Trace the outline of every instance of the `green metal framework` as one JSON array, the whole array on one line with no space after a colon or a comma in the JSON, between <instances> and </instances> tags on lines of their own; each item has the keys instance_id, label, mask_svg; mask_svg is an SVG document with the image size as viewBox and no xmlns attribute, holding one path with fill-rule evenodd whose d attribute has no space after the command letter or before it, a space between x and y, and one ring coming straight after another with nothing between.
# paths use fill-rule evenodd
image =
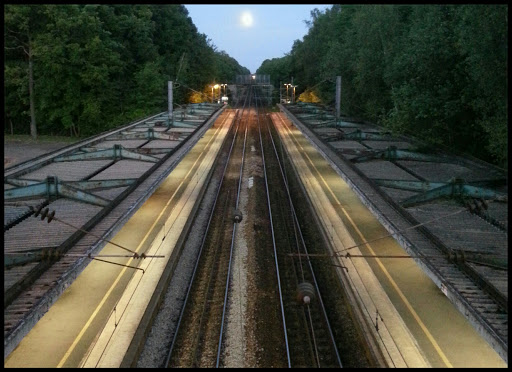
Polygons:
<instances>
[{"instance_id":1,"label":"green metal framework","mask_svg":"<svg viewBox=\"0 0 512 372\"><path fill-rule=\"evenodd\" d=\"M59 180L54 176L50 176L43 182L31 180L9 179L5 181L11 184L21 186L4 191L4 201L17 201L45 197L48 201L62 197L104 207L110 203L110 201L86 191L86 190L125 187L134 183L136 179L99 180L97 181L78 181L64 182Z\"/></svg>"},{"instance_id":2,"label":"green metal framework","mask_svg":"<svg viewBox=\"0 0 512 372\"><path fill-rule=\"evenodd\" d=\"M501 201L506 202L508 199L508 195L488 188L481 187L481 185L486 185L494 186L504 181L502 180L491 180L466 183L464 180L455 178L447 182L433 182L411 181L384 179L373 179L379 186L404 190L420 192L420 193L404 200L400 203L404 207L408 207L426 202L443 197L472 198Z\"/></svg>"}]
</instances>

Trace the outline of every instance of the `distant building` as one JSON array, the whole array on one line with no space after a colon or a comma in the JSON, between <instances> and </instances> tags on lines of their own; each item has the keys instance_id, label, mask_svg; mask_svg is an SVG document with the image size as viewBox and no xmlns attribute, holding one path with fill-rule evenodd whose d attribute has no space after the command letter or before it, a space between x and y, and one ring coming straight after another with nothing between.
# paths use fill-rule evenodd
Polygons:
<instances>
[{"instance_id":1,"label":"distant building","mask_svg":"<svg viewBox=\"0 0 512 372\"><path fill-rule=\"evenodd\" d=\"M270 75L259 75L254 74L250 75L236 75L236 84L239 85L247 85L256 84L269 85L270 83Z\"/></svg>"}]
</instances>

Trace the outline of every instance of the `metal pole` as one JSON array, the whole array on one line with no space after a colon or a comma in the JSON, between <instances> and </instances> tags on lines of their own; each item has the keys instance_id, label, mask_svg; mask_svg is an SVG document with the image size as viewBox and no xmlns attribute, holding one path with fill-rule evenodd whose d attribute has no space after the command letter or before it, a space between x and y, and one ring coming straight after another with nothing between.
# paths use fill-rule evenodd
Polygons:
<instances>
[{"instance_id":1,"label":"metal pole","mask_svg":"<svg viewBox=\"0 0 512 372\"><path fill-rule=\"evenodd\" d=\"M172 122L173 114L173 90L172 81L168 81L168 114L169 122Z\"/></svg>"},{"instance_id":2,"label":"metal pole","mask_svg":"<svg viewBox=\"0 0 512 372\"><path fill-rule=\"evenodd\" d=\"M282 81L280 81L279 84L279 102L281 105L282 101L282 90L281 85L282 87Z\"/></svg>"},{"instance_id":3,"label":"metal pole","mask_svg":"<svg viewBox=\"0 0 512 372\"><path fill-rule=\"evenodd\" d=\"M340 111L341 91L341 76L337 76L336 81L336 125L337 125L340 119Z\"/></svg>"},{"instance_id":4,"label":"metal pole","mask_svg":"<svg viewBox=\"0 0 512 372\"><path fill-rule=\"evenodd\" d=\"M295 89L293 85L293 76L291 79L291 86L293 90L292 91L292 101L291 103L293 104L295 100Z\"/></svg>"}]
</instances>

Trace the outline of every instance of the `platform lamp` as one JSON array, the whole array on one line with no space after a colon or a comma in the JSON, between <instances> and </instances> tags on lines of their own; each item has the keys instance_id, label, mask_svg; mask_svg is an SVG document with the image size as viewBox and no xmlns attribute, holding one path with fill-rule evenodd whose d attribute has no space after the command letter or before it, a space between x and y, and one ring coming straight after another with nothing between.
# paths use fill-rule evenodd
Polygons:
<instances>
[{"instance_id":1,"label":"platform lamp","mask_svg":"<svg viewBox=\"0 0 512 372\"><path fill-rule=\"evenodd\" d=\"M296 103L295 102L295 88L299 86L297 85L292 85L293 90L292 93L292 104Z\"/></svg>"},{"instance_id":2,"label":"platform lamp","mask_svg":"<svg viewBox=\"0 0 512 372\"><path fill-rule=\"evenodd\" d=\"M217 89L219 88L219 84L217 84L209 86L212 88L212 104L214 101L214 88Z\"/></svg>"},{"instance_id":3,"label":"platform lamp","mask_svg":"<svg viewBox=\"0 0 512 372\"><path fill-rule=\"evenodd\" d=\"M288 88L293 85L288 83L283 85L287 86L286 87L286 103L288 103Z\"/></svg>"},{"instance_id":4,"label":"platform lamp","mask_svg":"<svg viewBox=\"0 0 512 372\"><path fill-rule=\"evenodd\" d=\"M219 89L219 93L220 91L220 85L219 84L215 84L214 88L217 89Z\"/></svg>"}]
</instances>

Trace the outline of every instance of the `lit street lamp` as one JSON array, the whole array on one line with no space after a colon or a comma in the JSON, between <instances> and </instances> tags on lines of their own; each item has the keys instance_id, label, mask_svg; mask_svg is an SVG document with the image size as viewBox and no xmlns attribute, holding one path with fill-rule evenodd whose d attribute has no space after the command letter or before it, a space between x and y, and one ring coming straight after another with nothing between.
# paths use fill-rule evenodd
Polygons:
<instances>
[{"instance_id":1,"label":"lit street lamp","mask_svg":"<svg viewBox=\"0 0 512 372\"><path fill-rule=\"evenodd\" d=\"M227 84L220 84L221 90L220 88L219 97L219 103L221 103L222 99L222 87L224 87L224 96L228 95L227 94Z\"/></svg>"},{"instance_id":2,"label":"lit street lamp","mask_svg":"<svg viewBox=\"0 0 512 372\"><path fill-rule=\"evenodd\" d=\"M295 88L299 86L297 85L293 85L292 88L293 88L292 99L292 103L295 103Z\"/></svg>"},{"instance_id":3,"label":"lit street lamp","mask_svg":"<svg viewBox=\"0 0 512 372\"><path fill-rule=\"evenodd\" d=\"M284 84L286 87L286 103L289 103L288 94L288 87L290 87L293 85L291 84Z\"/></svg>"},{"instance_id":4,"label":"lit street lamp","mask_svg":"<svg viewBox=\"0 0 512 372\"><path fill-rule=\"evenodd\" d=\"M217 89L219 88L219 85L217 84L209 86L212 88L212 104L214 101L214 88Z\"/></svg>"}]
</instances>

